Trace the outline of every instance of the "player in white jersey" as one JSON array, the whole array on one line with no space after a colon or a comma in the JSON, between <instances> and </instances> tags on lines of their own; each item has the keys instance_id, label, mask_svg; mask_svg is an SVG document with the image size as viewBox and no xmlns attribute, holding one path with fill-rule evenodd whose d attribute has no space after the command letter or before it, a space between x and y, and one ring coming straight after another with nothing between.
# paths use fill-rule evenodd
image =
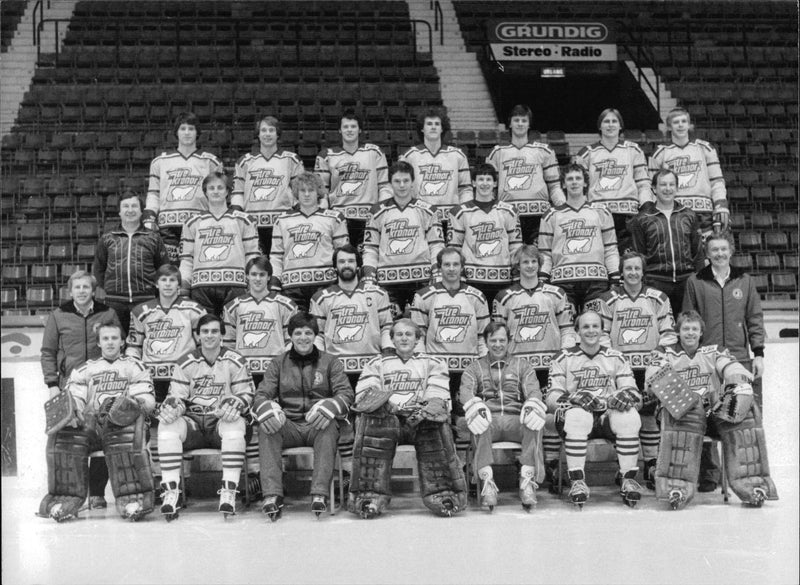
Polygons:
<instances>
[{"instance_id":1,"label":"player in white jersey","mask_svg":"<svg viewBox=\"0 0 800 585\"><path fill-rule=\"evenodd\" d=\"M558 162L552 149L547 144L529 141L529 133L532 121L532 112L528 106L519 104L513 107L509 115L508 125L511 131L511 145L496 145L485 160L498 171L498 200L513 205L519 217L523 242L529 244L536 243L541 217L553 206L564 205L565 197L560 184Z\"/></svg>"},{"instance_id":2,"label":"player in white jersey","mask_svg":"<svg viewBox=\"0 0 800 585\"><path fill-rule=\"evenodd\" d=\"M613 288L591 303L602 317L604 335L608 335L609 346L622 353L631 366L637 386L644 399L644 404L639 412L642 424L639 434L644 462L643 476L649 489L655 489L655 468L659 442L659 430L655 415L656 397L645 391L645 368L649 365L650 353L658 346L672 345L677 341L672 310L667 296L658 289L644 286L643 281L645 259L643 255L629 250L621 258L622 286Z\"/></svg>"},{"instance_id":3,"label":"player in white jersey","mask_svg":"<svg viewBox=\"0 0 800 585\"><path fill-rule=\"evenodd\" d=\"M475 200L453 207L449 213L450 228L448 245L461 249L465 259L466 282L480 290L491 304L497 292L512 283L512 258L521 244L521 237L518 217L511 204L498 201L496 197L497 173L490 164L482 164L477 167L474 174Z\"/></svg>"},{"instance_id":4,"label":"player in white jersey","mask_svg":"<svg viewBox=\"0 0 800 585\"><path fill-rule=\"evenodd\" d=\"M413 146L400 156L397 160L409 163L415 170L415 187L418 199L430 204L437 213L437 217L442 224L444 233L447 232L447 211L455 205L471 200L474 196L470 179L469 164L467 157L459 148L443 143L443 138L450 130L450 121L442 108L430 108L422 113L417 119L417 130L422 141L419 145Z\"/></svg>"},{"instance_id":5,"label":"player in white jersey","mask_svg":"<svg viewBox=\"0 0 800 585\"><path fill-rule=\"evenodd\" d=\"M668 168L675 172L678 180L676 200L697 213L702 234L707 235L713 230L727 230L730 214L728 205L725 181L721 170L717 152L711 144L703 140L690 138L690 133L693 129L689 113L683 108L675 108L668 113L666 121L670 134L670 142L657 148L650 159L648 166L652 175L662 168Z\"/></svg>"},{"instance_id":6,"label":"player in white jersey","mask_svg":"<svg viewBox=\"0 0 800 585\"><path fill-rule=\"evenodd\" d=\"M194 113L184 112L177 116L174 126L174 131L178 140L178 147L173 151L165 151L151 162L149 174L149 183L145 208L141 218L146 228L154 229L158 228L172 260L177 266L180 249L182 227L194 216L209 208L201 187L202 182L211 172L224 170L222 164L216 156L197 148L198 120Z\"/></svg>"},{"instance_id":7,"label":"player in white jersey","mask_svg":"<svg viewBox=\"0 0 800 585\"><path fill-rule=\"evenodd\" d=\"M263 254L269 255L272 243L272 229L280 214L292 208L297 203L290 187L290 182L304 171L303 163L295 153L281 148L279 144L282 128L280 121L272 116L265 116L256 123L256 130L259 143L259 151L247 153L238 160L235 167L233 190L231 196L231 206L243 210L253 218L258 230L260 250Z\"/></svg>"},{"instance_id":8,"label":"player in white jersey","mask_svg":"<svg viewBox=\"0 0 800 585\"><path fill-rule=\"evenodd\" d=\"M641 205L652 200L646 159L643 152L635 142L620 139L620 132L624 130L624 123L620 112L613 108L607 108L601 112L597 122L600 140L581 149L572 161L588 169L589 179L588 202L604 205L613 216L620 255L630 247L630 237L627 223L638 211Z\"/></svg>"},{"instance_id":9,"label":"player in white jersey","mask_svg":"<svg viewBox=\"0 0 800 585\"><path fill-rule=\"evenodd\" d=\"M208 313L199 320L196 330L200 343L200 348L185 355L175 367L169 393L159 411L160 432L159 453L161 458L163 499L161 511L168 521L178 517L180 470L184 449L193 449L205 447L220 448L223 467L219 509L226 516L235 513L235 503L238 483L245 456L246 432L245 417L252 402L255 389L244 358L232 350L222 347L224 325L219 317Z\"/></svg>"},{"instance_id":10,"label":"player in white jersey","mask_svg":"<svg viewBox=\"0 0 800 585\"><path fill-rule=\"evenodd\" d=\"M370 143L360 144L359 139L362 130L360 115L349 109L342 113L339 132L342 140L341 146L332 146L323 148L316 159L314 171L320 176L326 189L330 208L342 213L347 221L350 243L358 247L363 243L365 226L371 209L378 202L391 198L393 194L388 179L388 166L386 157L379 147Z\"/></svg>"}]
</instances>

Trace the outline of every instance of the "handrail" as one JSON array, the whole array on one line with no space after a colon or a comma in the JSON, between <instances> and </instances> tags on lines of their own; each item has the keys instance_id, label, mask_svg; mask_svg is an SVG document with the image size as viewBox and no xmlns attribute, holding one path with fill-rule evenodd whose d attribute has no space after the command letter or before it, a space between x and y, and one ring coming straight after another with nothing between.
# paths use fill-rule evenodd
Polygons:
<instances>
[{"instance_id":1,"label":"handrail","mask_svg":"<svg viewBox=\"0 0 800 585\"><path fill-rule=\"evenodd\" d=\"M633 54L630 47L626 44L620 43L625 53L629 55L636 66L637 70L637 80L641 87L642 79L654 95L656 102L656 109L660 116L661 109L660 98L660 76L651 57L644 51L642 45L636 45L636 55ZM649 66L652 70L655 77L655 88L647 76L642 75L642 67L643 61L645 66Z\"/></svg>"},{"instance_id":2,"label":"handrail","mask_svg":"<svg viewBox=\"0 0 800 585\"><path fill-rule=\"evenodd\" d=\"M40 15L40 20L44 18L43 13L44 8L43 4L43 0L37 0L33 10L32 17L32 32L33 36L32 41L34 45L38 45L37 29L36 12L38 8Z\"/></svg>"},{"instance_id":3,"label":"handrail","mask_svg":"<svg viewBox=\"0 0 800 585\"><path fill-rule=\"evenodd\" d=\"M434 30L439 31L440 35L440 46L444 44L443 37L444 30L443 13L439 0L435 0L433 4L434 14Z\"/></svg>"}]
</instances>

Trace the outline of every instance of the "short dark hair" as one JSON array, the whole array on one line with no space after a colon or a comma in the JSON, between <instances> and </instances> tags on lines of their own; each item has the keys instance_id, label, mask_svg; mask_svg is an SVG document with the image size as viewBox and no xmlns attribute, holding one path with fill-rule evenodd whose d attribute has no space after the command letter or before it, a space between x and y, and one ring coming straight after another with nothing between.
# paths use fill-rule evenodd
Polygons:
<instances>
[{"instance_id":1,"label":"short dark hair","mask_svg":"<svg viewBox=\"0 0 800 585\"><path fill-rule=\"evenodd\" d=\"M291 336L295 329L307 327L313 331L315 335L319 334L319 327L316 318L304 311L299 311L290 318L287 325L287 332Z\"/></svg>"},{"instance_id":2,"label":"short dark hair","mask_svg":"<svg viewBox=\"0 0 800 585\"><path fill-rule=\"evenodd\" d=\"M619 267L621 271L626 261L633 259L639 259L641 263L642 268L644 272L646 265L646 258L643 254L631 249L629 249L624 252L620 258L620 262Z\"/></svg>"},{"instance_id":3,"label":"short dark hair","mask_svg":"<svg viewBox=\"0 0 800 585\"><path fill-rule=\"evenodd\" d=\"M613 108L605 108L600 114L597 120L597 128L600 132L602 122L608 114L614 114L618 120L620 127L620 131L624 130L624 122L622 117L620 113L617 109Z\"/></svg>"},{"instance_id":4,"label":"short dark hair","mask_svg":"<svg viewBox=\"0 0 800 585\"><path fill-rule=\"evenodd\" d=\"M210 323L215 322L219 323L220 329L221 334L225 334L226 330L225 325L222 319L218 316L212 313L207 313L199 319L195 328L195 333L199 335L202 327Z\"/></svg>"},{"instance_id":5,"label":"short dark hair","mask_svg":"<svg viewBox=\"0 0 800 585\"><path fill-rule=\"evenodd\" d=\"M272 276L273 270L269 259L266 255L262 255L250 259L246 264L245 269L245 274L248 275L252 267L255 266L258 268L267 272L268 276Z\"/></svg>"},{"instance_id":6,"label":"short dark hair","mask_svg":"<svg viewBox=\"0 0 800 585\"><path fill-rule=\"evenodd\" d=\"M587 170L582 166L578 164L574 163L568 163L563 169L561 176L561 181L563 186L567 174L571 172L580 172L584 179L584 194L588 193L589 183L589 175Z\"/></svg>"},{"instance_id":7,"label":"short dark hair","mask_svg":"<svg viewBox=\"0 0 800 585\"><path fill-rule=\"evenodd\" d=\"M422 339L422 332L419 326L410 319L408 318L401 318L394 322L390 329L390 338L393 339L394 337L396 326L403 325L411 327L414 330L416 339Z\"/></svg>"},{"instance_id":8,"label":"short dark hair","mask_svg":"<svg viewBox=\"0 0 800 585\"><path fill-rule=\"evenodd\" d=\"M505 330L508 338L510 339L510 331L508 327L505 323L497 322L490 322L486 327L483 334L484 341L488 341L488 338L496 332L500 330Z\"/></svg>"},{"instance_id":9,"label":"short dark hair","mask_svg":"<svg viewBox=\"0 0 800 585\"><path fill-rule=\"evenodd\" d=\"M354 111L356 110L351 109L347 109L342 112L340 119L340 127L342 120L347 119L356 121L360 130L363 130L362 124L362 120L359 114Z\"/></svg>"},{"instance_id":10,"label":"short dark hair","mask_svg":"<svg viewBox=\"0 0 800 585\"><path fill-rule=\"evenodd\" d=\"M275 127L278 138L280 138L282 131L282 126L280 121L274 116L270 115L266 115L257 120L255 127L256 136L258 136L260 129L261 124L265 123L269 126Z\"/></svg>"},{"instance_id":11,"label":"short dark hair","mask_svg":"<svg viewBox=\"0 0 800 585\"><path fill-rule=\"evenodd\" d=\"M441 268L444 256L450 254L455 254L459 256L462 268L464 267L465 261L464 256L462 252L459 248L452 246L447 246L438 252L436 258L437 267Z\"/></svg>"},{"instance_id":12,"label":"short dark hair","mask_svg":"<svg viewBox=\"0 0 800 585\"><path fill-rule=\"evenodd\" d=\"M95 333L99 333L99 329L106 327L116 328L119 332L121 337L124 342L124 337L122 327L120 323L111 319L105 319L99 323L95 325L94 330Z\"/></svg>"},{"instance_id":13,"label":"short dark hair","mask_svg":"<svg viewBox=\"0 0 800 585\"><path fill-rule=\"evenodd\" d=\"M526 116L530 125L533 121L532 111L527 105L521 104L516 104L511 110L508 116L508 125L511 126L511 118L519 116Z\"/></svg>"},{"instance_id":14,"label":"short dark hair","mask_svg":"<svg viewBox=\"0 0 800 585\"><path fill-rule=\"evenodd\" d=\"M388 175L390 182L394 174L401 173L409 174L411 176L411 180L414 181L415 177L414 167L405 161L396 161L389 168Z\"/></svg>"},{"instance_id":15,"label":"short dark hair","mask_svg":"<svg viewBox=\"0 0 800 585\"><path fill-rule=\"evenodd\" d=\"M205 194L207 186L211 181L216 179L220 180L225 184L226 190L230 191L230 187L227 175L222 171L218 170L214 170L203 179L202 186L203 193Z\"/></svg>"},{"instance_id":16,"label":"short dark hair","mask_svg":"<svg viewBox=\"0 0 800 585\"><path fill-rule=\"evenodd\" d=\"M156 282L160 277L167 276L173 276L177 277L179 284L181 280L180 271L178 267L174 265L169 263L165 263L160 266L156 271Z\"/></svg>"},{"instance_id":17,"label":"short dark hair","mask_svg":"<svg viewBox=\"0 0 800 585\"><path fill-rule=\"evenodd\" d=\"M449 118L443 107L430 107L420 112L417 118L417 131L420 139L424 138L424 131L423 131L426 118L439 118L442 126L442 137L450 132L451 126Z\"/></svg>"},{"instance_id":18,"label":"short dark hair","mask_svg":"<svg viewBox=\"0 0 800 585\"><path fill-rule=\"evenodd\" d=\"M541 253L535 244L524 244L515 251L512 259L513 261L512 266L518 266L520 263L523 256L533 257L537 259L537 262L542 263L541 257Z\"/></svg>"},{"instance_id":19,"label":"short dark hair","mask_svg":"<svg viewBox=\"0 0 800 585\"><path fill-rule=\"evenodd\" d=\"M483 163L476 166L473 172L473 180L475 180L478 176L483 175L491 175L496 183L498 175L496 170L491 164Z\"/></svg>"},{"instance_id":20,"label":"short dark hair","mask_svg":"<svg viewBox=\"0 0 800 585\"><path fill-rule=\"evenodd\" d=\"M192 112L185 111L178 114L175 119L173 127L173 132L177 138L177 133L181 125L185 124L194 126L199 135L200 130L198 117Z\"/></svg>"},{"instance_id":21,"label":"short dark hair","mask_svg":"<svg viewBox=\"0 0 800 585\"><path fill-rule=\"evenodd\" d=\"M119 197L118 206L118 210L122 210L122 202L129 199L134 199L138 201L140 210L144 210L144 205L141 198L138 193L130 189L126 189Z\"/></svg>"},{"instance_id":22,"label":"short dark hair","mask_svg":"<svg viewBox=\"0 0 800 585\"><path fill-rule=\"evenodd\" d=\"M358 268L362 266L362 257L357 247L352 244L348 243L335 249L333 253L332 264L335 269L337 263L338 255L342 252L355 255Z\"/></svg>"},{"instance_id":23,"label":"short dark hair","mask_svg":"<svg viewBox=\"0 0 800 585\"><path fill-rule=\"evenodd\" d=\"M664 176L671 174L675 177L676 185L678 180L677 175L672 169L666 168L661 168L654 174L651 180L651 187L655 190L659 179Z\"/></svg>"}]
</instances>

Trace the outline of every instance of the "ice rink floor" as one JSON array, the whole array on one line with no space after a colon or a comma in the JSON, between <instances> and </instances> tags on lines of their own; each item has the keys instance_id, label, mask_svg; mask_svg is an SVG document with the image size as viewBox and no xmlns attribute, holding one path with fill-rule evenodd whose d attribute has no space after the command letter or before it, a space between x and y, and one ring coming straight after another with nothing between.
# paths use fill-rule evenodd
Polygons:
<instances>
[{"instance_id":1,"label":"ice rink floor","mask_svg":"<svg viewBox=\"0 0 800 585\"><path fill-rule=\"evenodd\" d=\"M10 585L42 584L237 583L487 583L566 584L570 583L793 584L800 582L798 571L798 342L768 343L765 388L765 423L772 473L781 499L756 510L741 505L734 495L726 505L720 493L699 495L687 509L671 512L648 492L637 509L626 509L613 487L595 488L583 512L545 492L533 513L523 513L514 492L504 492L493 514L474 507L452 519L435 518L425 510L418 496L396 497L385 516L367 522L345 512L315 520L305 499L288 499L282 520L269 524L255 506L224 522L213 499L195 500L169 525L157 512L138 524L126 523L111 508L85 514L82 519L62 524L33 515L47 487L41 472L43 440L34 440L39 467L2 480L2 583ZM19 457L27 456L24 443Z\"/></svg>"}]
</instances>

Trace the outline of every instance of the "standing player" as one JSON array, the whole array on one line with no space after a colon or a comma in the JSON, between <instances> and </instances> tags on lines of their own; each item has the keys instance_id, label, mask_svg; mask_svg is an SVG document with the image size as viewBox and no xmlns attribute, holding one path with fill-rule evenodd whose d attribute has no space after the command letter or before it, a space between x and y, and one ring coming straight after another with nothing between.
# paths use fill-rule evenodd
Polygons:
<instances>
[{"instance_id":1,"label":"standing player","mask_svg":"<svg viewBox=\"0 0 800 585\"><path fill-rule=\"evenodd\" d=\"M149 370L153 382L156 406L160 406L167 396L175 365L182 356L196 349L194 331L200 318L206 314L206 310L199 304L189 299L179 297L180 283L180 272L173 264L166 264L158 268L156 285L159 297L143 303L135 307L131 316L131 328L127 342L126 355L142 360ZM149 447L153 464L153 471L156 485L160 485L160 459L158 453L158 418L153 416L150 420L151 427Z\"/></svg>"},{"instance_id":2,"label":"standing player","mask_svg":"<svg viewBox=\"0 0 800 585\"><path fill-rule=\"evenodd\" d=\"M678 176L676 200L697 213L701 232L706 236L713 229L727 230L729 214L725 182L720 166L717 152L711 144L703 140L690 138L690 133L693 129L688 111L682 108L675 108L668 113L666 120L670 133L670 142L657 148L649 161L649 169L652 174L663 168L671 169Z\"/></svg>"},{"instance_id":3,"label":"standing player","mask_svg":"<svg viewBox=\"0 0 800 585\"><path fill-rule=\"evenodd\" d=\"M512 283L511 259L521 244L519 221L513 207L508 203L497 201L495 192L497 173L491 165L481 164L475 171L473 185L475 189L475 200L453 207L449 213L450 228L448 245L460 249L465 259L466 282L477 288L485 295L487 302L491 304L498 291Z\"/></svg>"},{"instance_id":4,"label":"standing player","mask_svg":"<svg viewBox=\"0 0 800 585\"><path fill-rule=\"evenodd\" d=\"M554 151L543 143L529 141L529 133L532 120L532 112L528 106L518 104L513 107L509 116L509 125L511 132L511 145L496 145L485 160L497 170L499 177L498 199L513 205L519 217L523 242L527 244L535 243L542 217L553 206L564 205L565 197L560 184L558 165Z\"/></svg>"},{"instance_id":5,"label":"standing player","mask_svg":"<svg viewBox=\"0 0 800 585\"><path fill-rule=\"evenodd\" d=\"M279 143L282 127L278 119L272 116L265 116L255 124L259 143L259 152L245 154L236 163L234 174L234 184L231 199L231 207L242 209L253 218L258 230L259 246L263 255L269 255L272 243L272 231L277 218L284 212L292 208L296 202L290 188L290 182L304 171L303 163L297 155L280 147Z\"/></svg>"},{"instance_id":6,"label":"standing player","mask_svg":"<svg viewBox=\"0 0 800 585\"><path fill-rule=\"evenodd\" d=\"M174 131L179 142L176 150L166 151L151 161L149 182L145 210L142 217L145 228L154 229L157 225L172 262L178 264L181 240L181 230L192 217L209 208L201 187L203 181L210 173L224 169L216 155L197 149L198 119L193 113L183 112L177 116L174 126Z\"/></svg>"},{"instance_id":7,"label":"standing player","mask_svg":"<svg viewBox=\"0 0 800 585\"><path fill-rule=\"evenodd\" d=\"M588 173L581 165L571 164L566 167L563 178L567 193L567 204L552 209L544 218L540 227L539 249L542 254L540 278L564 289L577 315L584 307L585 303L598 297L609 288L609 281L613 284L619 283L619 257L612 216L603 206L587 203Z\"/></svg>"},{"instance_id":8,"label":"standing player","mask_svg":"<svg viewBox=\"0 0 800 585\"><path fill-rule=\"evenodd\" d=\"M442 108L430 108L422 113L417 119L417 131L422 140L421 144L413 146L400 156L398 160L409 163L415 171L415 190L420 200L427 202L435 211L445 233L447 229L447 211L455 205L471 200L474 196L470 180L469 165L466 155L458 148L451 145L443 144L443 138L450 130L450 121Z\"/></svg>"},{"instance_id":9,"label":"standing player","mask_svg":"<svg viewBox=\"0 0 800 585\"><path fill-rule=\"evenodd\" d=\"M244 212L235 210L227 206L228 182L223 172L215 171L203 180L202 187L208 200L209 210L190 219L183 231L180 269L182 280L182 293L186 295L191 288L191 298L215 315L220 316L225 304L245 290L245 265L248 260L259 255L255 225Z\"/></svg>"},{"instance_id":10,"label":"standing player","mask_svg":"<svg viewBox=\"0 0 800 585\"><path fill-rule=\"evenodd\" d=\"M386 157L379 147L373 144L359 144L359 137L362 131L360 117L352 110L345 110L342 115L339 131L343 145L324 148L316 158L315 171L320 177L327 192L330 208L343 214L347 221L350 243L357 247L363 243L365 226L371 208L378 202L392 197L392 191L388 181L387 164Z\"/></svg>"},{"instance_id":11,"label":"standing player","mask_svg":"<svg viewBox=\"0 0 800 585\"><path fill-rule=\"evenodd\" d=\"M584 471L588 439L603 438L614 443L622 476L620 493L626 505L634 507L641 497L641 487L635 480L640 447L638 435L641 423L637 409L641 401L630 367L620 352L600 346L602 331L600 314L589 310L576 318L575 325L581 342L573 349L565 350L550 364L550 387L545 398L549 412L554 415L556 427L565 441L567 466L571 485L569 495L572 502L582 508L589 496L589 489L586 484Z\"/></svg>"},{"instance_id":12,"label":"standing player","mask_svg":"<svg viewBox=\"0 0 800 585\"><path fill-rule=\"evenodd\" d=\"M644 477L648 489L655 489L654 475L659 443L659 431L655 415L656 397L645 391L645 368L649 365L650 353L658 346L673 345L677 340L672 312L669 300L663 292L643 285L644 257L637 252L627 251L621 258L622 278L622 287L614 287L594 302L602 318L604 334L609 336L612 348L622 353L632 368L637 387L644 400L644 404L639 413L642 421L640 437L644 462Z\"/></svg>"},{"instance_id":13,"label":"standing player","mask_svg":"<svg viewBox=\"0 0 800 585\"><path fill-rule=\"evenodd\" d=\"M319 177L311 172L304 172L292 181L292 191L299 203L292 209L282 214L276 222L273 234L273 242L270 256L273 272L270 286L278 287L304 311L308 310L311 297L320 288L330 284L336 279L331 264L334 250L348 242L347 227L344 217L337 211L320 208L320 201L324 196L323 186Z\"/></svg>"},{"instance_id":14,"label":"standing player","mask_svg":"<svg viewBox=\"0 0 800 585\"><path fill-rule=\"evenodd\" d=\"M159 450L163 479L163 500L161 511L169 522L178 516L180 471L183 450L205 447L221 449L223 470L219 509L226 516L235 513L236 490L244 461L246 424L244 417L252 402L254 391L252 378L247 370L245 359L232 350L222 347L224 325L217 315L207 314L198 321L196 332L202 347L183 356L175 367L169 393L159 412Z\"/></svg>"},{"instance_id":15,"label":"standing player","mask_svg":"<svg viewBox=\"0 0 800 585\"><path fill-rule=\"evenodd\" d=\"M390 167L389 174L393 195L391 199L378 203L371 211L365 232L363 273L365 280L378 282L389 294L395 318L403 314L415 291L437 276L438 268L434 260L443 246L441 225L430 205L413 198L414 169L406 162L397 162Z\"/></svg>"},{"instance_id":16,"label":"standing player","mask_svg":"<svg viewBox=\"0 0 800 585\"><path fill-rule=\"evenodd\" d=\"M630 245L630 238L627 223L638 211L641 205L652 200L646 160L643 152L635 142L620 139L620 132L624 130L624 123L620 112L613 108L607 108L601 112L597 122L600 140L581 149L574 158L574 162L584 167L589 174L588 202L603 205L613 216L620 254L624 253Z\"/></svg>"}]
</instances>

